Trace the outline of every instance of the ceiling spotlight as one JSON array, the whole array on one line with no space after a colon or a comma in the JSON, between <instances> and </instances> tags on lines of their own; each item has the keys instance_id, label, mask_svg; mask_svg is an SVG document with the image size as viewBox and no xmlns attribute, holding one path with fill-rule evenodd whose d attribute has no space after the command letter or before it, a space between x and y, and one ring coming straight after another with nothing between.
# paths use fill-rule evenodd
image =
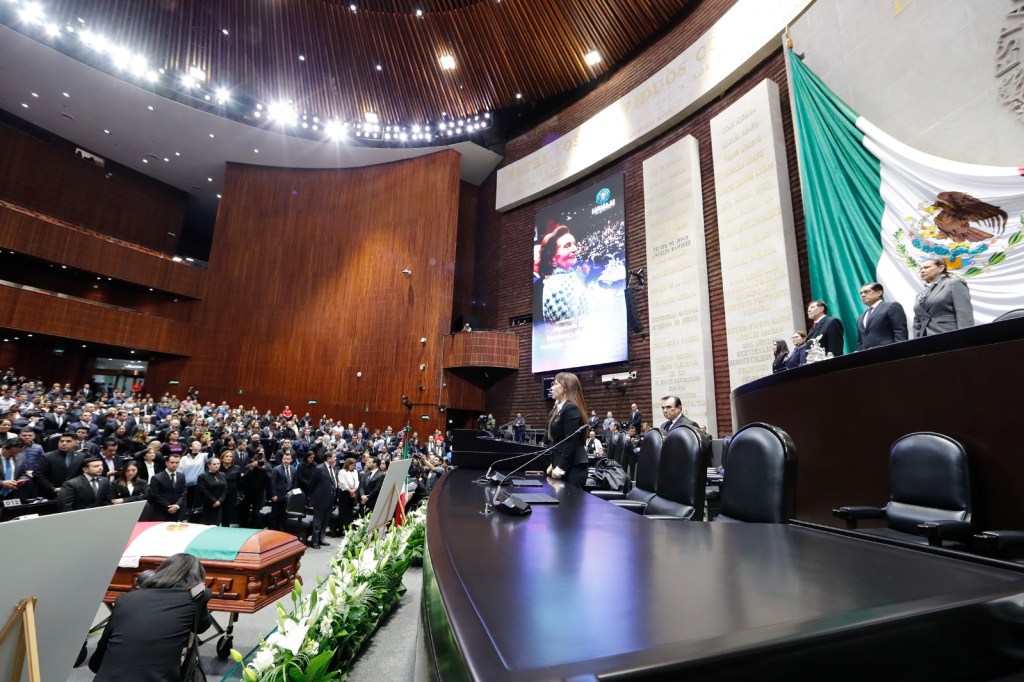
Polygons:
<instances>
[{"instance_id":1,"label":"ceiling spotlight","mask_svg":"<svg viewBox=\"0 0 1024 682\"><path fill-rule=\"evenodd\" d=\"M43 9L38 3L28 3L20 10L19 15L20 20L26 23L42 23L44 19Z\"/></svg>"},{"instance_id":2,"label":"ceiling spotlight","mask_svg":"<svg viewBox=\"0 0 1024 682\"><path fill-rule=\"evenodd\" d=\"M382 67L383 68L381 64L377 64L376 66L376 70L378 71L382 71Z\"/></svg>"},{"instance_id":3,"label":"ceiling spotlight","mask_svg":"<svg viewBox=\"0 0 1024 682\"><path fill-rule=\"evenodd\" d=\"M190 89L195 88L197 84L195 80L188 75L182 77L181 81L181 85L186 89Z\"/></svg>"},{"instance_id":4,"label":"ceiling spotlight","mask_svg":"<svg viewBox=\"0 0 1024 682\"><path fill-rule=\"evenodd\" d=\"M225 28L223 29L222 30L222 34L225 35L229 35L229 30Z\"/></svg>"},{"instance_id":5,"label":"ceiling spotlight","mask_svg":"<svg viewBox=\"0 0 1024 682\"><path fill-rule=\"evenodd\" d=\"M446 70L452 70L456 68L456 64L454 56L450 55L442 55L439 59L440 66Z\"/></svg>"},{"instance_id":6,"label":"ceiling spotlight","mask_svg":"<svg viewBox=\"0 0 1024 682\"><path fill-rule=\"evenodd\" d=\"M592 50L585 55L584 58L587 65L593 66L601 62L602 60L601 54L596 50Z\"/></svg>"},{"instance_id":7,"label":"ceiling spotlight","mask_svg":"<svg viewBox=\"0 0 1024 682\"><path fill-rule=\"evenodd\" d=\"M217 104L224 104L228 100L229 100L231 95L230 91L224 88L218 88L216 91Z\"/></svg>"},{"instance_id":8,"label":"ceiling spotlight","mask_svg":"<svg viewBox=\"0 0 1024 682\"><path fill-rule=\"evenodd\" d=\"M294 125L298 120L298 116L294 109L289 104L281 102L269 104L267 111L268 113L268 120L273 121L278 121L285 125Z\"/></svg>"},{"instance_id":9,"label":"ceiling spotlight","mask_svg":"<svg viewBox=\"0 0 1024 682\"><path fill-rule=\"evenodd\" d=\"M194 66L189 68L188 75L196 81L201 82L206 82L206 72Z\"/></svg>"},{"instance_id":10,"label":"ceiling spotlight","mask_svg":"<svg viewBox=\"0 0 1024 682\"><path fill-rule=\"evenodd\" d=\"M424 14L423 10L419 8L415 10L415 16L419 18L422 18Z\"/></svg>"},{"instance_id":11,"label":"ceiling spotlight","mask_svg":"<svg viewBox=\"0 0 1024 682\"><path fill-rule=\"evenodd\" d=\"M355 12L357 11L357 6L353 3L354 4L350 4L349 7L350 11Z\"/></svg>"},{"instance_id":12,"label":"ceiling spotlight","mask_svg":"<svg viewBox=\"0 0 1024 682\"><path fill-rule=\"evenodd\" d=\"M55 24L49 22L44 28L46 34L50 37L58 37L61 32L61 28Z\"/></svg>"},{"instance_id":13,"label":"ceiling spotlight","mask_svg":"<svg viewBox=\"0 0 1024 682\"><path fill-rule=\"evenodd\" d=\"M522 93L516 93L515 97L517 100L521 100L523 97Z\"/></svg>"},{"instance_id":14,"label":"ceiling spotlight","mask_svg":"<svg viewBox=\"0 0 1024 682\"><path fill-rule=\"evenodd\" d=\"M379 117L377 113L370 111L366 111L364 117L366 122L370 124L379 124Z\"/></svg>"},{"instance_id":15,"label":"ceiling spotlight","mask_svg":"<svg viewBox=\"0 0 1024 682\"><path fill-rule=\"evenodd\" d=\"M332 139L337 140L344 138L346 134L345 128L336 120L331 120L325 124L324 130L327 136Z\"/></svg>"}]
</instances>

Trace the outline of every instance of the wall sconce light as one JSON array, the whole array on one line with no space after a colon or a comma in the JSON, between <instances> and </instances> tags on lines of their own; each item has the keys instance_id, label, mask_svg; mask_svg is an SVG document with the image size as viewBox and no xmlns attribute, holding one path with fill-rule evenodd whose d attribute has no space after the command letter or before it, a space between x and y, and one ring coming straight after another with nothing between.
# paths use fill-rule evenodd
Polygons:
<instances>
[{"instance_id":1,"label":"wall sconce light","mask_svg":"<svg viewBox=\"0 0 1024 682\"><path fill-rule=\"evenodd\" d=\"M357 371L356 375L357 379L362 377L362 373L361 371Z\"/></svg>"},{"instance_id":2,"label":"wall sconce light","mask_svg":"<svg viewBox=\"0 0 1024 682\"><path fill-rule=\"evenodd\" d=\"M425 337L421 337L420 342L422 344L426 344L427 342L427 338Z\"/></svg>"},{"instance_id":3,"label":"wall sconce light","mask_svg":"<svg viewBox=\"0 0 1024 682\"><path fill-rule=\"evenodd\" d=\"M412 272L409 268L406 268L402 270L402 274L407 277L411 276Z\"/></svg>"},{"instance_id":4,"label":"wall sconce light","mask_svg":"<svg viewBox=\"0 0 1024 682\"><path fill-rule=\"evenodd\" d=\"M426 365L422 363L419 366L419 370L422 371L424 371L426 367Z\"/></svg>"}]
</instances>

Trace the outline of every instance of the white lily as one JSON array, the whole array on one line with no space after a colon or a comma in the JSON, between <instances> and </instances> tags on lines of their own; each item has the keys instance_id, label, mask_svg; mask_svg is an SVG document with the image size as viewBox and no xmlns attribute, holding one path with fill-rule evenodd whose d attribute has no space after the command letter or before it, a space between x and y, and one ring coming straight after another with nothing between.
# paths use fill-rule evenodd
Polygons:
<instances>
[{"instance_id":1,"label":"white lily","mask_svg":"<svg viewBox=\"0 0 1024 682\"><path fill-rule=\"evenodd\" d=\"M294 654L298 654L302 644L305 639L308 628L308 619L304 618L298 621L288 619L283 622L281 628L267 638L267 644L287 650Z\"/></svg>"}]
</instances>

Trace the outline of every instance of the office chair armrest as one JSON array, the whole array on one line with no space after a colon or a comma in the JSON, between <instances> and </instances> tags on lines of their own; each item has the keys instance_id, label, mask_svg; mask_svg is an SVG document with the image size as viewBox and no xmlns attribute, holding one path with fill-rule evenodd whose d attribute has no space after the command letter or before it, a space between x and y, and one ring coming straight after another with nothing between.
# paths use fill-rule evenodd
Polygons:
<instances>
[{"instance_id":1,"label":"office chair armrest","mask_svg":"<svg viewBox=\"0 0 1024 682\"><path fill-rule=\"evenodd\" d=\"M588 491L593 495L601 499L610 501L615 500L621 500L625 498L625 492L614 490L606 490L602 489L600 490L594 490Z\"/></svg>"},{"instance_id":2,"label":"office chair armrest","mask_svg":"<svg viewBox=\"0 0 1024 682\"><path fill-rule=\"evenodd\" d=\"M927 538L930 546L942 547L943 540L951 540L965 543L971 536L971 524L965 521L955 520L940 520L917 524L918 534Z\"/></svg>"},{"instance_id":3,"label":"office chair armrest","mask_svg":"<svg viewBox=\"0 0 1024 682\"><path fill-rule=\"evenodd\" d=\"M1016 530L989 530L974 535L972 541L973 546L983 549L997 551L1024 547L1024 531Z\"/></svg>"},{"instance_id":4,"label":"office chair armrest","mask_svg":"<svg viewBox=\"0 0 1024 682\"><path fill-rule=\"evenodd\" d=\"M833 515L837 518L841 518L845 520L847 529L856 529L858 520L861 519L880 519L885 518L885 510L881 508L864 506L845 506L837 509L833 509Z\"/></svg>"},{"instance_id":5,"label":"office chair armrest","mask_svg":"<svg viewBox=\"0 0 1024 682\"><path fill-rule=\"evenodd\" d=\"M611 503L615 505L629 510L642 515L647 507L647 503L636 500L628 500L625 499L621 500L610 500Z\"/></svg>"},{"instance_id":6,"label":"office chair armrest","mask_svg":"<svg viewBox=\"0 0 1024 682\"><path fill-rule=\"evenodd\" d=\"M645 513L644 517L648 519L661 520L684 521L689 521L693 519L687 518L671 515L662 515L658 514L646 515Z\"/></svg>"}]
</instances>

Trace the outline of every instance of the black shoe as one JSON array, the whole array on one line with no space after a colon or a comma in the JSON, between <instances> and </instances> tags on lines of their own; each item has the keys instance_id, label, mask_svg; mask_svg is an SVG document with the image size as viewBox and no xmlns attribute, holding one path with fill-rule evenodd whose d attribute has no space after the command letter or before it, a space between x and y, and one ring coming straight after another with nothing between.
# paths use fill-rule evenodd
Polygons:
<instances>
[{"instance_id":1,"label":"black shoe","mask_svg":"<svg viewBox=\"0 0 1024 682\"><path fill-rule=\"evenodd\" d=\"M329 547L331 546L330 543L329 543L325 541L321 541L320 546L325 547Z\"/></svg>"},{"instance_id":2,"label":"black shoe","mask_svg":"<svg viewBox=\"0 0 1024 682\"><path fill-rule=\"evenodd\" d=\"M311 549L319 549L322 547L318 544L310 544L307 546Z\"/></svg>"}]
</instances>

